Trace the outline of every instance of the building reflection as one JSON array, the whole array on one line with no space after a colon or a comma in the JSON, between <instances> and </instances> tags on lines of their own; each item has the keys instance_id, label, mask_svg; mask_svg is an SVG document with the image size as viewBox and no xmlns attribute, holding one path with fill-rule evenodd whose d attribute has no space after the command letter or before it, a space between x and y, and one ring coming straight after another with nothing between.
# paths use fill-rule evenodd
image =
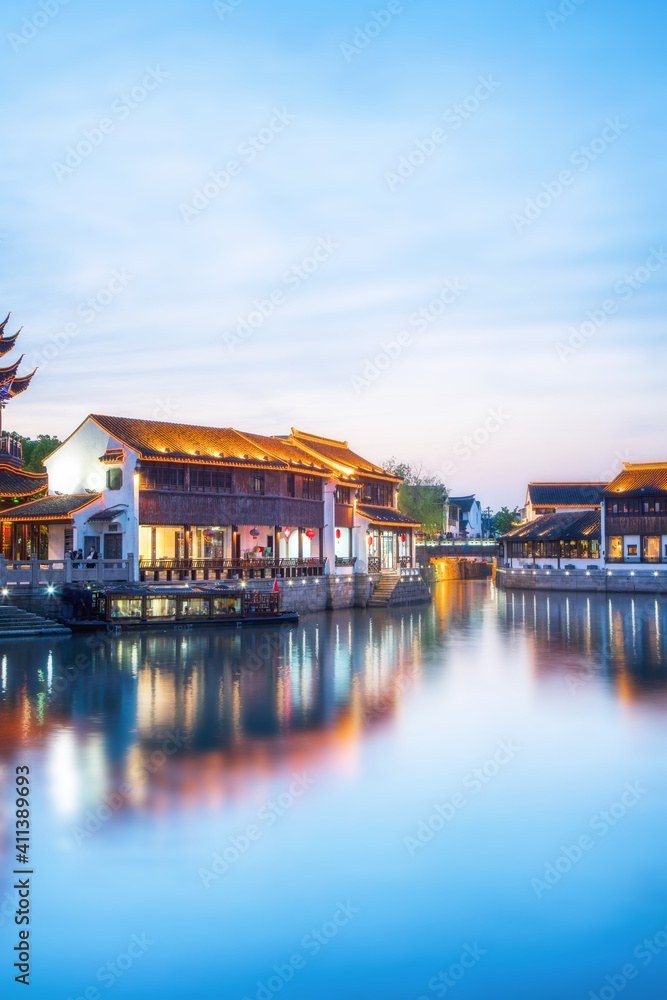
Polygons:
<instances>
[{"instance_id":1,"label":"building reflection","mask_svg":"<svg viewBox=\"0 0 667 1000\"><path fill-rule=\"evenodd\" d=\"M599 594L498 590L497 595L500 626L506 633L519 633L532 637L533 663L538 674L574 671L579 678L606 677L621 699L633 699L667 690L667 608L661 595Z\"/></svg>"},{"instance_id":2,"label":"building reflection","mask_svg":"<svg viewBox=\"0 0 667 1000\"><path fill-rule=\"evenodd\" d=\"M4 760L45 744L61 805L77 794L72 785L84 787L86 801L99 801L107 789L129 784L128 802L155 806L164 795L212 800L225 798L252 773L267 775L285 769L302 770L327 756L341 767L353 768L362 732L385 724L395 716L404 692L420 682L422 614L418 608L399 612L341 611L306 622L297 629L168 631L89 636L9 645L3 656L0 689L0 754ZM64 788L61 770L75 774Z\"/></svg>"}]
</instances>

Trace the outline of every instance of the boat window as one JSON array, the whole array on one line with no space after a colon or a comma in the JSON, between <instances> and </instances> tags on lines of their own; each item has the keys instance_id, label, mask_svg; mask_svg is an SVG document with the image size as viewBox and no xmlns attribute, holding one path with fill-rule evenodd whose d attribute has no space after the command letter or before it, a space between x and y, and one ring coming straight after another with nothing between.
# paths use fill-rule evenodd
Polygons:
<instances>
[{"instance_id":1,"label":"boat window","mask_svg":"<svg viewBox=\"0 0 667 1000\"><path fill-rule=\"evenodd\" d=\"M212 613L217 616L224 615L232 615L241 613L241 597L215 597L213 600L213 606Z\"/></svg>"},{"instance_id":2,"label":"boat window","mask_svg":"<svg viewBox=\"0 0 667 1000\"><path fill-rule=\"evenodd\" d=\"M146 614L147 618L170 618L176 616L177 606L176 598L158 597L148 597L146 600Z\"/></svg>"},{"instance_id":3,"label":"boat window","mask_svg":"<svg viewBox=\"0 0 667 1000\"><path fill-rule=\"evenodd\" d=\"M111 598L111 618L142 618L142 598Z\"/></svg>"},{"instance_id":4,"label":"boat window","mask_svg":"<svg viewBox=\"0 0 667 1000\"><path fill-rule=\"evenodd\" d=\"M208 617L209 613L209 600L206 598L183 598L181 601L181 617Z\"/></svg>"}]
</instances>

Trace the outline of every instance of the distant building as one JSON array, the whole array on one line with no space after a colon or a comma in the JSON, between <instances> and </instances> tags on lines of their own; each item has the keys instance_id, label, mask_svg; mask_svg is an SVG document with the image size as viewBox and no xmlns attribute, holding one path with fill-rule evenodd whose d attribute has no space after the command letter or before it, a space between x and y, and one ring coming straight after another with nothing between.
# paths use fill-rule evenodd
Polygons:
<instances>
[{"instance_id":1,"label":"distant building","mask_svg":"<svg viewBox=\"0 0 667 1000\"><path fill-rule=\"evenodd\" d=\"M503 536L505 561L513 566L552 568L567 567L591 569L630 565L635 570L654 570L657 564L667 564L667 462L645 463L627 463L611 483L530 483L528 489L525 521Z\"/></svg>"},{"instance_id":2,"label":"distant building","mask_svg":"<svg viewBox=\"0 0 667 1000\"><path fill-rule=\"evenodd\" d=\"M483 538L482 515L481 503L472 495L461 497L448 497L445 506L445 515L446 533L450 533L456 538Z\"/></svg>"},{"instance_id":3,"label":"distant building","mask_svg":"<svg viewBox=\"0 0 667 1000\"><path fill-rule=\"evenodd\" d=\"M607 484L603 482L532 482L528 484L525 506L523 510L523 520L530 521L544 514L551 514L563 511L582 511L599 509L601 496Z\"/></svg>"}]
</instances>

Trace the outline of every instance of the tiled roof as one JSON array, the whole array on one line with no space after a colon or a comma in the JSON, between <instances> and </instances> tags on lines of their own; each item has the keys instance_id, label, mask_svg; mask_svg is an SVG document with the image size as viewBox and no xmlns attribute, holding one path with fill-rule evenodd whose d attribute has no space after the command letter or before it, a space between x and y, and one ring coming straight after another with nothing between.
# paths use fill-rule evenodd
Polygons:
<instances>
[{"instance_id":1,"label":"tiled roof","mask_svg":"<svg viewBox=\"0 0 667 1000\"><path fill-rule=\"evenodd\" d=\"M564 483L528 483L526 503L536 506L558 507L577 506L592 506L599 503L601 495L607 484L603 482L580 482Z\"/></svg>"},{"instance_id":2,"label":"tiled roof","mask_svg":"<svg viewBox=\"0 0 667 1000\"><path fill-rule=\"evenodd\" d=\"M0 520L38 520L42 521L55 520L66 520L74 513L86 507L101 498L101 494L86 494L79 495L50 496L14 507L7 511L0 512Z\"/></svg>"},{"instance_id":3,"label":"tiled roof","mask_svg":"<svg viewBox=\"0 0 667 1000\"><path fill-rule=\"evenodd\" d=\"M648 492L652 489L667 490L667 463L625 463L625 467L608 486L605 492L609 495L619 492L626 493L630 491L644 491Z\"/></svg>"},{"instance_id":4,"label":"tiled roof","mask_svg":"<svg viewBox=\"0 0 667 1000\"><path fill-rule=\"evenodd\" d=\"M326 462L332 462L338 471L342 469L349 474L359 473L376 477L395 482L401 482L400 478L382 469L353 452L348 446L348 442L324 438L304 432L292 428L291 436L287 440L307 452L319 455Z\"/></svg>"},{"instance_id":5,"label":"tiled roof","mask_svg":"<svg viewBox=\"0 0 667 1000\"><path fill-rule=\"evenodd\" d=\"M572 511L541 515L535 519L518 526L501 537L506 540L517 541L532 540L541 541L565 539L573 540L591 538L600 540L600 532L601 518L599 510L591 510L582 512Z\"/></svg>"},{"instance_id":6,"label":"tiled roof","mask_svg":"<svg viewBox=\"0 0 667 1000\"><path fill-rule=\"evenodd\" d=\"M308 468L308 472L317 471L331 474L332 466L326 463L319 457L312 455L291 443L287 439L243 432L241 432L243 438L250 442L264 454L267 454L291 466L301 465Z\"/></svg>"},{"instance_id":7,"label":"tiled roof","mask_svg":"<svg viewBox=\"0 0 667 1000\"><path fill-rule=\"evenodd\" d=\"M33 495L46 487L48 483L48 477L46 473L42 474L25 473L17 469L4 465L0 465L0 496L8 496L13 497Z\"/></svg>"},{"instance_id":8,"label":"tiled roof","mask_svg":"<svg viewBox=\"0 0 667 1000\"><path fill-rule=\"evenodd\" d=\"M356 510L359 514L370 519L375 524L403 525L410 526L419 524L419 522L395 508L381 506L361 504L357 504Z\"/></svg>"},{"instance_id":9,"label":"tiled roof","mask_svg":"<svg viewBox=\"0 0 667 1000\"><path fill-rule=\"evenodd\" d=\"M123 504L103 509L93 514L87 519L87 523L92 522L111 522L117 517L127 512L127 505Z\"/></svg>"},{"instance_id":10,"label":"tiled roof","mask_svg":"<svg viewBox=\"0 0 667 1000\"><path fill-rule=\"evenodd\" d=\"M454 505L464 512L469 512L475 502L475 497L474 494L469 496L455 498L450 496L447 501L450 505Z\"/></svg>"}]
</instances>

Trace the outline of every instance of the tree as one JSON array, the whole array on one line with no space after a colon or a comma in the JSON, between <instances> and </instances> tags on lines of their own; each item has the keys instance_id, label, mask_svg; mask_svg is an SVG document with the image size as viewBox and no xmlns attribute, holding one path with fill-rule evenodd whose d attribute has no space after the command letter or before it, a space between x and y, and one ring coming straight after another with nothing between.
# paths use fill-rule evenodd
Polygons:
<instances>
[{"instance_id":1,"label":"tree","mask_svg":"<svg viewBox=\"0 0 667 1000\"><path fill-rule=\"evenodd\" d=\"M21 438L23 458L25 463L23 467L26 472L42 473L46 470L43 465L43 460L49 456L62 442L58 438L45 434L40 434L37 439Z\"/></svg>"},{"instance_id":2,"label":"tree","mask_svg":"<svg viewBox=\"0 0 667 1000\"><path fill-rule=\"evenodd\" d=\"M443 530L443 516L444 504L448 494L446 489L436 476L425 472L420 465L412 466L408 463L400 463L393 457L384 463L385 470L404 479L398 489L398 505L401 511L421 523L426 533L435 533Z\"/></svg>"},{"instance_id":3,"label":"tree","mask_svg":"<svg viewBox=\"0 0 667 1000\"><path fill-rule=\"evenodd\" d=\"M505 506L503 506L500 511L495 514L491 523L491 529L494 534L501 536L511 530L521 519L520 509L516 506L512 512Z\"/></svg>"}]
</instances>

